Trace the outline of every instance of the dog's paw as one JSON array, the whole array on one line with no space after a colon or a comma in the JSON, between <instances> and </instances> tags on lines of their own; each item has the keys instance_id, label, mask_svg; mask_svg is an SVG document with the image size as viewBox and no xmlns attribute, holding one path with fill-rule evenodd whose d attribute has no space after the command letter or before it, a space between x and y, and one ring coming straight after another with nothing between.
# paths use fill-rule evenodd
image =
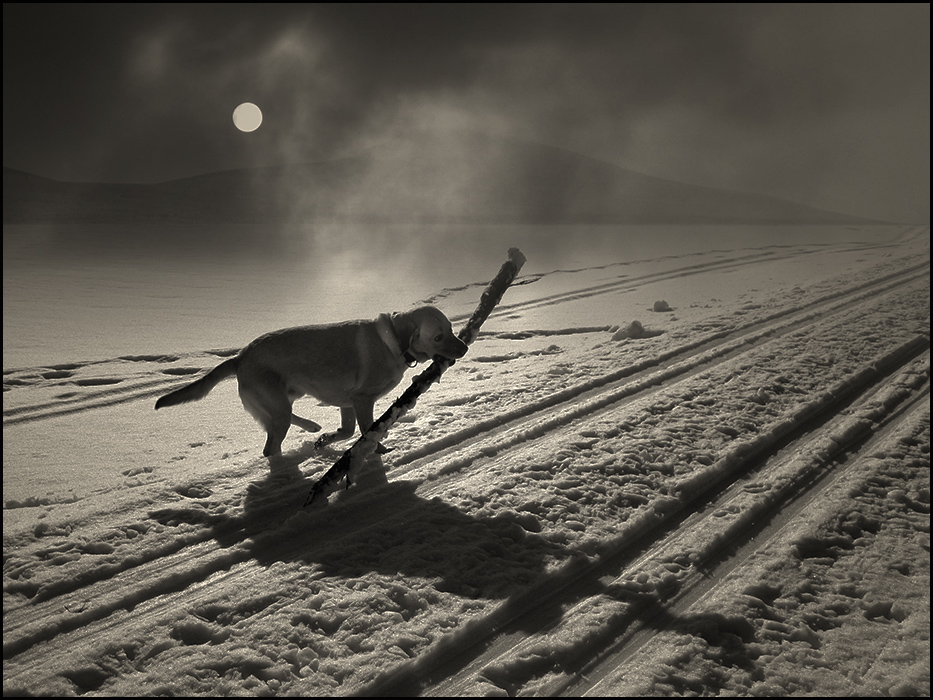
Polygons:
<instances>
[{"instance_id":1,"label":"dog's paw","mask_svg":"<svg viewBox=\"0 0 933 700\"><path fill-rule=\"evenodd\" d=\"M335 442L345 440L352 437L352 433L347 433L337 430L339 431L322 434L315 442L315 448L323 448Z\"/></svg>"}]
</instances>

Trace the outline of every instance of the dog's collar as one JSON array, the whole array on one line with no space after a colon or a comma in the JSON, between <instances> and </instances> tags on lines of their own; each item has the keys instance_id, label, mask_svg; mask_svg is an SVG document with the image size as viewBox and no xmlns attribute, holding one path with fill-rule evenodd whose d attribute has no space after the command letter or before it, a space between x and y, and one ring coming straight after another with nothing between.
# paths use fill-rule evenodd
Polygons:
<instances>
[{"instance_id":1,"label":"dog's collar","mask_svg":"<svg viewBox=\"0 0 933 700\"><path fill-rule=\"evenodd\" d=\"M401 356L405 364L413 368L417 363L417 359L411 354L407 348L402 348L395 326L389 314L381 314L377 320L377 327L383 340L393 353L397 356Z\"/></svg>"}]
</instances>

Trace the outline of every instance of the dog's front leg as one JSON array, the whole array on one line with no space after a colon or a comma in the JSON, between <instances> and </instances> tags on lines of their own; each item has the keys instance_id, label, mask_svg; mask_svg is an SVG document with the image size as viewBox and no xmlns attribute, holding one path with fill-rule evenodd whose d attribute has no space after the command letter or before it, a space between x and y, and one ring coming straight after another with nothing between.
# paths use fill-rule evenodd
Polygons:
<instances>
[{"instance_id":1,"label":"dog's front leg","mask_svg":"<svg viewBox=\"0 0 933 700\"><path fill-rule=\"evenodd\" d=\"M359 398L355 400L354 404L356 416L360 429L361 435L365 435L373 424L374 420L374 407L375 399L367 397L368 398ZM386 454L392 450L385 447L381 442L377 444L375 452L378 454Z\"/></svg>"}]
</instances>

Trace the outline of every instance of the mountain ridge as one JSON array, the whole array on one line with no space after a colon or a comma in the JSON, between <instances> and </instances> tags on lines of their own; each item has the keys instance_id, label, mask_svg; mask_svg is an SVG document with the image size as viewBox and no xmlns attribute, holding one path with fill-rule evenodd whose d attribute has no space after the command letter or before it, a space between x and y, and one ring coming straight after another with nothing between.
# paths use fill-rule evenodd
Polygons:
<instances>
[{"instance_id":1,"label":"mountain ridge","mask_svg":"<svg viewBox=\"0 0 933 700\"><path fill-rule=\"evenodd\" d=\"M407 223L587 223L591 224L626 223L867 223L873 220L820 209L770 196L684 183L650 176L560 148L527 142L473 136L403 139L372 148L361 155L335 160L231 169L148 184L86 183L59 181L4 166L3 223L266 223L312 221Z\"/></svg>"}]
</instances>

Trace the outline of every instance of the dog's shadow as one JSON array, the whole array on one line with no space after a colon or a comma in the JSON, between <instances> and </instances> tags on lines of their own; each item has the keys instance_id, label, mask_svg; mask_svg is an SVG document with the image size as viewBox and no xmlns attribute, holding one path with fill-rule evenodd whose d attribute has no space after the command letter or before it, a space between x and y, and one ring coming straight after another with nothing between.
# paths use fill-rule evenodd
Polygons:
<instances>
[{"instance_id":1,"label":"dog's shadow","mask_svg":"<svg viewBox=\"0 0 933 700\"><path fill-rule=\"evenodd\" d=\"M350 489L331 495L329 504L305 509L301 505L316 480L273 469L265 480L252 484L245 500L241 534L252 533L242 544L249 546L257 561L267 565L279 561L298 561L319 567L328 575L353 578L372 572L392 575L402 574L437 580L436 588L468 597L504 598L538 579L548 563L567 558L568 551L538 534L540 523L533 514L504 509L489 516L473 516L438 498L425 499L417 493L417 484L405 481L386 481L380 456L371 456L359 480ZM276 529L275 520L284 525Z\"/></svg>"}]
</instances>

